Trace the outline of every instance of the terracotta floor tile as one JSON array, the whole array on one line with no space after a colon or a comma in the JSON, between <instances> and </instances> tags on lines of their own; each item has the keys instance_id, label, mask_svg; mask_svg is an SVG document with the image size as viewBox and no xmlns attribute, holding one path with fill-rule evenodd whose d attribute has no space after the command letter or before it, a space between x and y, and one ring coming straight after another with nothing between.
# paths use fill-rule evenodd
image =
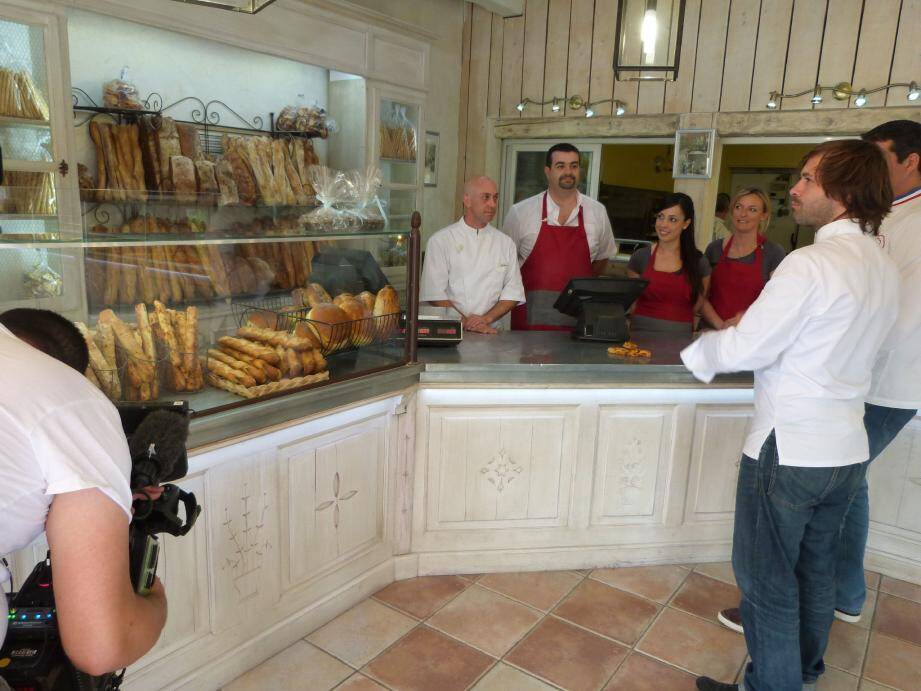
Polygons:
<instances>
[{"instance_id":1,"label":"terracotta floor tile","mask_svg":"<svg viewBox=\"0 0 921 691\"><path fill-rule=\"evenodd\" d=\"M356 673L335 689L335 691L386 691L386 688L375 682L371 679L361 674Z\"/></svg>"},{"instance_id":2,"label":"terracotta floor tile","mask_svg":"<svg viewBox=\"0 0 921 691\"><path fill-rule=\"evenodd\" d=\"M868 680L864 678L860 682L859 691L892 691L891 687L881 685L874 682Z\"/></svg>"},{"instance_id":3,"label":"terracotta floor tile","mask_svg":"<svg viewBox=\"0 0 921 691\"><path fill-rule=\"evenodd\" d=\"M466 588L470 586L471 582L455 576L426 576L394 582L376 593L373 597L420 619L425 619Z\"/></svg>"},{"instance_id":4,"label":"terracotta floor tile","mask_svg":"<svg viewBox=\"0 0 921 691\"><path fill-rule=\"evenodd\" d=\"M719 625L667 607L636 648L641 651L681 667L699 675L707 675L717 680L729 683L733 680L746 655L746 645L743 637Z\"/></svg>"},{"instance_id":5,"label":"terracotta floor tile","mask_svg":"<svg viewBox=\"0 0 921 691\"><path fill-rule=\"evenodd\" d=\"M307 636L308 641L355 667L361 667L417 625L417 620L393 610L373 599L367 599Z\"/></svg>"},{"instance_id":6,"label":"terracotta floor tile","mask_svg":"<svg viewBox=\"0 0 921 691\"><path fill-rule=\"evenodd\" d=\"M479 573L475 574L457 574L459 577L469 581L475 582L481 578L485 574Z\"/></svg>"},{"instance_id":7,"label":"terracotta floor tile","mask_svg":"<svg viewBox=\"0 0 921 691\"><path fill-rule=\"evenodd\" d=\"M731 562L717 562L719 563L701 564L697 565L694 570L698 573L705 575L718 580L723 581L732 585L736 585L736 582Z\"/></svg>"},{"instance_id":8,"label":"terracotta floor tile","mask_svg":"<svg viewBox=\"0 0 921 691\"><path fill-rule=\"evenodd\" d=\"M883 576L879 587L879 591L921 603L921 585L905 581Z\"/></svg>"},{"instance_id":9,"label":"terracotta floor tile","mask_svg":"<svg viewBox=\"0 0 921 691\"><path fill-rule=\"evenodd\" d=\"M520 643L505 657L506 661L563 688L573 691L593 691L601 687L614 672L629 652L627 648L553 617L547 617Z\"/></svg>"},{"instance_id":10,"label":"terracotta floor tile","mask_svg":"<svg viewBox=\"0 0 921 691\"><path fill-rule=\"evenodd\" d=\"M819 678L817 686L817 691L857 691L859 682L859 678L835 668L827 667L825 672Z\"/></svg>"},{"instance_id":11,"label":"terracotta floor tile","mask_svg":"<svg viewBox=\"0 0 921 691\"><path fill-rule=\"evenodd\" d=\"M650 566L598 569L591 573L591 577L616 587L642 596L661 603L666 603L671 596L688 575L688 571L678 566L669 565L667 566Z\"/></svg>"},{"instance_id":12,"label":"terracotta floor tile","mask_svg":"<svg viewBox=\"0 0 921 691\"><path fill-rule=\"evenodd\" d=\"M866 587L872 589L878 589L881 577L882 576L878 573L865 570L865 579Z\"/></svg>"},{"instance_id":13,"label":"terracotta floor tile","mask_svg":"<svg viewBox=\"0 0 921 691\"><path fill-rule=\"evenodd\" d=\"M473 687L470 691L555 691L553 687L515 668L500 662L494 667Z\"/></svg>"},{"instance_id":14,"label":"terracotta floor tile","mask_svg":"<svg viewBox=\"0 0 921 691\"><path fill-rule=\"evenodd\" d=\"M494 663L494 659L425 626L419 626L387 651L368 664L362 671L374 679L397 691L461 691L468 688Z\"/></svg>"},{"instance_id":15,"label":"terracotta floor tile","mask_svg":"<svg viewBox=\"0 0 921 691\"><path fill-rule=\"evenodd\" d=\"M427 623L434 628L442 631L496 657L501 657L530 630L542 616L540 612L496 593L477 586L472 586L436 613Z\"/></svg>"},{"instance_id":16,"label":"terracotta floor tile","mask_svg":"<svg viewBox=\"0 0 921 691\"><path fill-rule=\"evenodd\" d=\"M671 601L670 606L688 612L717 623L717 613L723 609L738 606L740 595L739 590L733 585L696 573L691 573Z\"/></svg>"},{"instance_id":17,"label":"terracotta floor tile","mask_svg":"<svg viewBox=\"0 0 921 691\"><path fill-rule=\"evenodd\" d=\"M863 671L864 677L869 680L879 682L898 689L909 691L921 688L921 648L901 640L872 632L867 657L867 661Z\"/></svg>"},{"instance_id":18,"label":"terracotta floor tile","mask_svg":"<svg viewBox=\"0 0 921 691\"><path fill-rule=\"evenodd\" d=\"M662 691L666 689L670 691L696 691L695 676L670 666L639 653L633 652L619 669L609 683L604 687L604 691Z\"/></svg>"},{"instance_id":19,"label":"terracotta floor tile","mask_svg":"<svg viewBox=\"0 0 921 691\"><path fill-rule=\"evenodd\" d=\"M591 579L586 579L569 594L553 611L555 615L605 636L615 639L631 647L647 628L661 608L647 600L625 592Z\"/></svg>"},{"instance_id":20,"label":"terracotta floor tile","mask_svg":"<svg viewBox=\"0 0 921 691\"><path fill-rule=\"evenodd\" d=\"M921 645L921 604L880 592L878 599L875 618L873 624L873 629L887 635L896 637L917 645Z\"/></svg>"},{"instance_id":21,"label":"terracotta floor tile","mask_svg":"<svg viewBox=\"0 0 921 691\"><path fill-rule=\"evenodd\" d=\"M878 598L878 591L874 590L866 590L867 594L861 614L860 620L853 625L866 629L870 628L874 618L876 606Z\"/></svg>"},{"instance_id":22,"label":"terracotta floor tile","mask_svg":"<svg viewBox=\"0 0 921 691\"><path fill-rule=\"evenodd\" d=\"M582 575L568 571L548 571L546 572L524 572L487 574L480 579L477 584L506 595L543 611L549 611L583 579Z\"/></svg>"},{"instance_id":23,"label":"terracotta floor tile","mask_svg":"<svg viewBox=\"0 0 921 691\"><path fill-rule=\"evenodd\" d=\"M345 664L310 644L301 640L224 686L222 691L262 691L268 688L288 689L296 691L328 691L352 674L353 670Z\"/></svg>"},{"instance_id":24,"label":"terracotta floor tile","mask_svg":"<svg viewBox=\"0 0 921 691\"><path fill-rule=\"evenodd\" d=\"M860 674L866 649L867 641L869 634L868 630L855 625L835 620L832 626L828 646L824 658L826 664L846 671L852 674Z\"/></svg>"}]
</instances>

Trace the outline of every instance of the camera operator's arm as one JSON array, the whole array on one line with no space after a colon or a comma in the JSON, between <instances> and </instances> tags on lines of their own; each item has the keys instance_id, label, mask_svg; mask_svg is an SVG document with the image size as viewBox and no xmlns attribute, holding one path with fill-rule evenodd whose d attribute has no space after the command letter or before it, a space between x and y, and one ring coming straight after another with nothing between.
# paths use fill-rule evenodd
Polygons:
<instances>
[{"instance_id":1,"label":"camera operator's arm","mask_svg":"<svg viewBox=\"0 0 921 691\"><path fill-rule=\"evenodd\" d=\"M53 562L53 579L59 627L64 650L76 667L89 674L99 675L122 668L136 661L155 644L165 623L167 611L166 599L162 584L157 580L147 597L135 594L129 576L128 521L124 510L97 488L55 494L48 515L46 529Z\"/></svg>"}]
</instances>

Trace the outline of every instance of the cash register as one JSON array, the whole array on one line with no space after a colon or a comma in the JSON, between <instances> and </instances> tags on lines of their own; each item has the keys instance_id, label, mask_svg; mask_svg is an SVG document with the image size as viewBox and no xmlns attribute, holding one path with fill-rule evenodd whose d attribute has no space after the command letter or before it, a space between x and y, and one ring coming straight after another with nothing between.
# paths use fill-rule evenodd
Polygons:
<instances>
[{"instance_id":1,"label":"cash register","mask_svg":"<svg viewBox=\"0 0 921 691\"><path fill-rule=\"evenodd\" d=\"M583 341L612 342L623 342L629 340L629 329L625 313L649 283L644 279L604 277L572 278L555 301L554 308L566 315L574 317L578 320L572 332L572 338Z\"/></svg>"}]
</instances>

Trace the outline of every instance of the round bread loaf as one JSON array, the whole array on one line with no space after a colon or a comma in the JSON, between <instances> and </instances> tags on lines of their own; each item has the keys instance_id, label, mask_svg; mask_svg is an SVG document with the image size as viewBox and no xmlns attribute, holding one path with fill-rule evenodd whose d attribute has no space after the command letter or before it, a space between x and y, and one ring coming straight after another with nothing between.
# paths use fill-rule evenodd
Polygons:
<instances>
[{"instance_id":1,"label":"round bread loaf","mask_svg":"<svg viewBox=\"0 0 921 691\"><path fill-rule=\"evenodd\" d=\"M373 314L374 307L376 299L376 295L369 291L362 291L357 297L362 303L367 310L369 315Z\"/></svg>"},{"instance_id":2,"label":"round bread loaf","mask_svg":"<svg viewBox=\"0 0 921 691\"><path fill-rule=\"evenodd\" d=\"M323 286L317 283L310 283L306 290L306 296L309 306L313 308L325 304L333 302L331 297L323 287Z\"/></svg>"},{"instance_id":3,"label":"round bread loaf","mask_svg":"<svg viewBox=\"0 0 921 691\"><path fill-rule=\"evenodd\" d=\"M308 324L314 331L324 350L331 352L341 349L349 345L350 339L349 328L337 325L350 321L347 314L331 302L316 304L307 314Z\"/></svg>"},{"instance_id":4,"label":"round bread loaf","mask_svg":"<svg viewBox=\"0 0 921 691\"><path fill-rule=\"evenodd\" d=\"M321 343L316 332L309 323L298 320L294 327L293 333L296 337L310 340L317 349L321 348Z\"/></svg>"},{"instance_id":5,"label":"round bread loaf","mask_svg":"<svg viewBox=\"0 0 921 691\"><path fill-rule=\"evenodd\" d=\"M374 337L373 319L368 319L371 315L360 301L353 297L347 297L340 302L339 306L348 316L352 322L350 332L350 339L352 344L356 346L362 346L371 343Z\"/></svg>"},{"instance_id":6,"label":"round bread loaf","mask_svg":"<svg viewBox=\"0 0 921 691\"><path fill-rule=\"evenodd\" d=\"M387 285L377 293L373 310L376 334L377 339L382 342L387 340L398 325L400 308L398 294L392 286Z\"/></svg>"},{"instance_id":7,"label":"round bread loaf","mask_svg":"<svg viewBox=\"0 0 921 691\"><path fill-rule=\"evenodd\" d=\"M246 313L245 318L246 325L266 329L276 329L276 322L277 318L275 312L265 311L251 311Z\"/></svg>"},{"instance_id":8,"label":"round bread loaf","mask_svg":"<svg viewBox=\"0 0 921 691\"><path fill-rule=\"evenodd\" d=\"M336 305L341 307L341 303L346 300L354 299L354 296L350 293L344 292L339 294L334 298L332 302Z\"/></svg>"}]
</instances>

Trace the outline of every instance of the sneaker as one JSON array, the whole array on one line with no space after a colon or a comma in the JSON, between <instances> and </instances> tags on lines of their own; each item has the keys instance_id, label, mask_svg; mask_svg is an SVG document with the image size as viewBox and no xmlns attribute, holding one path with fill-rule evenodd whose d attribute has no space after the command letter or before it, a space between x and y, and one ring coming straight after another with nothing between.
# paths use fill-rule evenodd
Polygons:
<instances>
[{"instance_id":1,"label":"sneaker","mask_svg":"<svg viewBox=\"0 0 921 691\"><path fill-rule=\"evenodd\" d=\"M835 618L848 623L857 623L861 620L862 613L859 612L855 614L850 613L839 609L835 609L834 614Z\"/></svg>"},{"instance_id":2,"label":"sneaker","mask_svg":"<svg viewBox=\"0 0 921 691\"><path fill-rule=\"evenodd\" d=\"M740 634L744 632L740 610L739 608L729 608L719 611L717 619L718 617L719 622L728 628Z\"/></svg>"},{"instance_id":3,"label":"sneaker","mask_svg":"<svg viewBox=\"0 0 921 691\"><path fill-rule=\"evenodd\" d=\"M696 679L696 688L700 691L739 691L739 684L728 684L716 681L708 677L702 676Z\"/></svg>"}]
</instances>

